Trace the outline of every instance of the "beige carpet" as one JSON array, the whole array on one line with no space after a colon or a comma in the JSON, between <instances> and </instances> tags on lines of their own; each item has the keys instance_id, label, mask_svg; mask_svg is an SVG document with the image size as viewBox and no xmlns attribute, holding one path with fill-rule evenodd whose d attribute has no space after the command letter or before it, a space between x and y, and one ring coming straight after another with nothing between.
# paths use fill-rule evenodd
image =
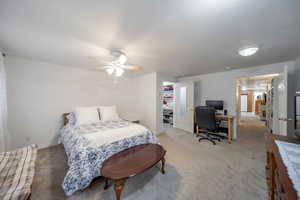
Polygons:
<instances>
[{"instance_id":1,"label":"beige carpet","mask_svg":"<svg viewBox=\"0 0 300 200\"><path fill-rule=\"evenodd\" d=\"M259 117L259 115L255 115L254 113L242 112L240 117L240 121L243 122L247 122L251 123L260 121L262 122Z\"/></svg>"},{"instance_id":2,"label":"beige carpet","mask_svg":"<svg viewBox=\"0 0 300 200\"><path fill-rule=\"evenodd\" d=\"M262 123L255 121L244 123L239 127L238 140L232 144L228 144L224 141L215 146L210 143L204 141L200 143L190 134L176 129L172 129L158 137L167 151L167 157L166 174L162 175L159 171L158 166L142 174L136 176L129 179L122 194L122 200L149 200L151 199L160 200L253 200L266 199L265 164L265 151L263 134L265 130ZM32 200L82 199L99 200L114 200L114 195L113 186L106 191L103 190L104 183L102 179L95 180L88 188L83 191L79 192L68 198L64 194L61 188L62 181L67 169L66 158L63 148L60 145L38 151L38 154L36 174L33 185L33 189Z\"/></svg>"}]
</instances>

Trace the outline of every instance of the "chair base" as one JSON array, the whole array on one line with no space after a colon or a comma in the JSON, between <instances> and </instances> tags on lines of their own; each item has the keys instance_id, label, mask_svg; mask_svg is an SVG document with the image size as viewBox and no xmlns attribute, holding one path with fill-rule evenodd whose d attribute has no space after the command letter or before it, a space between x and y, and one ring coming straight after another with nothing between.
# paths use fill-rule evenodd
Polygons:
<instances>
[{"instance_id":1,"label":"chair base","mask_svg":"<svg viewBox=\"0 0 300 200\"><path fill-rule=\"evenodd\" d=\"M210 135L215 136L217 138L223 139L227 139L227 137L222 135L211 133L210 134Z\"/></svg>"},{"instance_id":2,"label":"chair base","mask_svg":"<svg viewBox=\"0 0 300 200\"><path fill-rule=\"evenodd\" d=\"M213 145L216 145L216 143L213 139L206 137L201 137L201 139L200 137L198 141L200 142L202 140L207 140L213 143Z\"/></svg>"},{"instance_id":3,"label":"chair base","mask_svg":"<svg viewBox=\"0 0 300 200\"><path fill-rule=\"evenodd\" d=\"M209 135L211 134L207 134L203 135L197 135L197 137L201 137L197 140L200 142L202 140L207 140L213 143L213 145L216 145L216 142L214 141L218 141L221 142L221 138L217 137L213 137Z\"/></svg>"}]
</instances>

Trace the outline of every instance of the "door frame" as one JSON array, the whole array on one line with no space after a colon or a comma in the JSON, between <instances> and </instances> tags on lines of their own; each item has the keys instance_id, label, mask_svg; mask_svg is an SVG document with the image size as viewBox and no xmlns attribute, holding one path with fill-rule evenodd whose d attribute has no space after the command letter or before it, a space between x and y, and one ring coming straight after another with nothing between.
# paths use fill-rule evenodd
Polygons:
<instances>
[{"instance_id":1,"label":"door frame","mask_svg":"<svg viewBox=\"0 0 300 200\"><path fill-rule=\"evenodd\" d=\"M174 88L174 100L175 104L174 108L174 112L173 121L174 119L173 126L176 128L178 128L188 132L194 133L194 106L195 100L195 82L193 81L179 81L181 82L176 82ZM191 98L189 98L188 91L187 89L187 98L186 113L188 113L188 117L192 120L192 127L189 128L191 129L184 127L178 127L178 123L177 125L178 120L177 115L179 111L178 110L178 104L179 102L177 98L178 96L177 91L180 86L179 84L192 84L192 88L190 88L192 93L193 94Z\"/></svg>"},{"instance_id":2,"label":"door frame","mask_svg":"<svg viewBox=\"0 0 300 200\"><path fill-rule=\"evenodd\" d=\"M280 74L279 73L275 73L273 74L269 74L257 75L253 75L237 77L235 80L236 88L236 92L235 105L236 109L235 112L236 120L236 124L237 126L241 124L241 104L241 99L240 97L242 93L241 85L241 81L244 80L259 80L263 79L266 80L271 80L276 77L280 76ZM237 131L236 136L237 138L238 133Z\"/></svg>"}]
</instances>

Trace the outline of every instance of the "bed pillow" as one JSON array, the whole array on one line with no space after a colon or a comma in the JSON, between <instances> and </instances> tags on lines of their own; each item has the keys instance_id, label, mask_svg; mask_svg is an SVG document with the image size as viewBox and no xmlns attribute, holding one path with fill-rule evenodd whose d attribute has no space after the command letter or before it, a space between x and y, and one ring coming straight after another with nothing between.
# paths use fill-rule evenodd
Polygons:
<instances>
[{"instance_id":1,"label":"bed pillow","mask_svg":"<svg viewBox=\"0 0 300 200\"><path fill-rule=\"evenodd\" d=\"M120 120L119 116L116 109L116 106L103 106L99 107L99 108L101 119L101 121L107 121Z\"/></svg>"},{"instance_id":2,"label":"bed pillow","mask_svg":"<svg viewBox=\"0 0 300 200\"><path fill-rule=\"evenodd\" d=\"M75 109L76 121L76 125L86 124L95 122L100 121L98 109L97 107L78 107Z\"/></svg>"}]
</instances>

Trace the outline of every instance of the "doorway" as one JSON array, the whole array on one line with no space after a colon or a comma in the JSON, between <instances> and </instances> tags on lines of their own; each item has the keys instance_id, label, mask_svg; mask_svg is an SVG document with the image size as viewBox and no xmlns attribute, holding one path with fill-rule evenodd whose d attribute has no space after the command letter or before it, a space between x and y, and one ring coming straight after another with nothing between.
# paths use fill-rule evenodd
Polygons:
<instances>
[{"instance_id":1,"label":"doorway","mask_svg":"<svg viewBox=\"0 0 300 200\"><path fill-rule=\"evenodd\" d=\"M244 122L245 121L256 121L254 120L261 121L265 121L266 117L265 107L266 103L266 101L265 97L267 94L267 90L268 80L266 79L251 79L251 76L250 79L246 80L241 80L240 83L241 88L240 95L240 121Z\"/></svg>"},{"instance_id":2,"label":"doorway","mask_svg":"<svg viewBox=\"0 0 300 200\"><path fill-rule=\"evenodd\" d=\"M185 131L190 133L194 133L194 81L180 82L164 82L163 80L162 85L161 95L162 99L161 104L162 102L162 110L161 114L162 124L163 129L166 130L170 128L177 128Z\"/></svg>"},{"instance_id":3,"label":"doorway","mask_svg":"<svg viewBox=\"0 0 300 200\"><path fill-rule=\"evenodd\" d=\"M174 100L175 102L174 95L174 83L170 82L163 82L162 93L162 118L163 122L162 122L164 130L165 129L172 128L174 124Z\"/></svg>"},{"instance_id":4,"label":"doorway","mask_svg":"<svg viewBox=\"0 0 300 200\"><path fill-rule=\"evenodd\" d=\"M271 132L279 132L285 134L287 130L286 127L286 123L281 119L286 119L282 116L286 113L287 103L286 98L287 100L286 86L285 84L287 79L283 72L283 74L270 74L258 76L240 77L242 78L237 79L237 113L237 121L239 125L248 126L260 126L266 129Z\"/></svg>"}]
</instances>

